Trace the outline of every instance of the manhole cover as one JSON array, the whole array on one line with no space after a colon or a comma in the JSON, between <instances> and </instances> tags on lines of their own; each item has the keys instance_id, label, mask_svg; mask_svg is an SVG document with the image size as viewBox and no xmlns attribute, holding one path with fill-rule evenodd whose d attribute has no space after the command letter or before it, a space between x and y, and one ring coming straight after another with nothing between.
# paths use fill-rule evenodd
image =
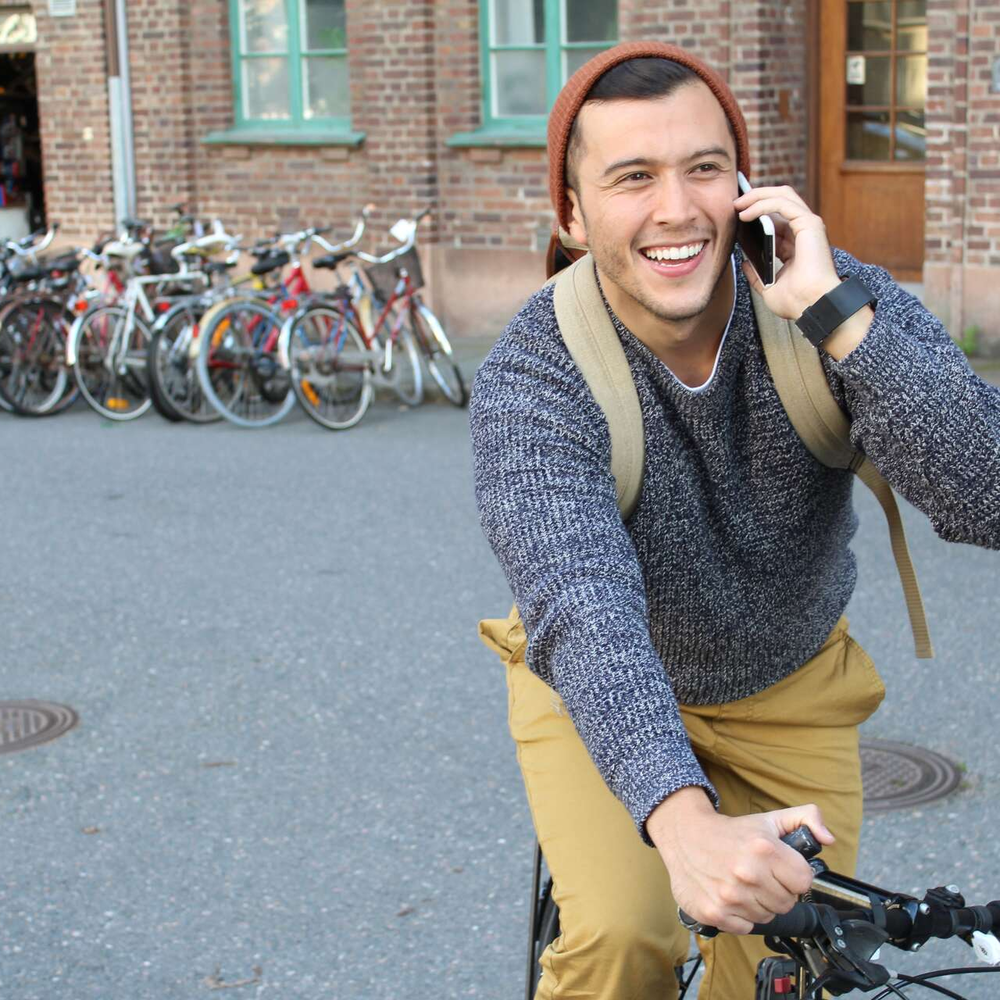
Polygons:
<instances>
[{"instance_id":1,"label":"manhole cover","mask_svg":"<svg viewBox=\"0 0 1000 1000\"><path fill-rule=\"evenodd\" d=\"M862 740L860 747L865 812L873 812L909 808L942 798L954 790L960 783L962 775L957 766L946 758L934 752L900 743L877 740Z\"/></svg>"},{"instance_id":2,"label":"manhole cover","mask_svg":"<svg viewBox=\"0 0 1000 1000\"><path fill-rule=\"evenodd\" d=\"M12 753L50 741L62 735L77 724L78 716L71 708L59 704L40 701L20 701L0 702L0 753Z\"/></svg>"}]
</instances>

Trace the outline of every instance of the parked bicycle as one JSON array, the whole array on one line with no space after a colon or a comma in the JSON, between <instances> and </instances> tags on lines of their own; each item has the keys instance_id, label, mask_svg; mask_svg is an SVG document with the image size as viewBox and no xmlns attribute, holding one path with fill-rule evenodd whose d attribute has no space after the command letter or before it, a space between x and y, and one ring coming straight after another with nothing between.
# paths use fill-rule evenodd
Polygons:
<instances>
[{"instance_id":1,"label":"parked bicycle","mask_svg":"<svg viewBox=\"0 0 1000 1000\"><path fill-rule=\"evenodd\" d=\"M350 262L350 277L332 293L299 310L285 321L279 342L279 359L289 372L292 388L307 414L322 426L339 431L357 425L370 406L376 385L390 388L406 405L415 406L423 400L422 358L447 399L460 406L467 400L465 387L443 327L418 294L422 283L416 240L418 225L429 213L427 208L413 220L399 220L390 232L403 246L380 256L334 247L317 240L329 253L313 261L314 266L339 272L340 265ZM370 265L362 271L358 261Z\"/></svg>"}]
</instances>

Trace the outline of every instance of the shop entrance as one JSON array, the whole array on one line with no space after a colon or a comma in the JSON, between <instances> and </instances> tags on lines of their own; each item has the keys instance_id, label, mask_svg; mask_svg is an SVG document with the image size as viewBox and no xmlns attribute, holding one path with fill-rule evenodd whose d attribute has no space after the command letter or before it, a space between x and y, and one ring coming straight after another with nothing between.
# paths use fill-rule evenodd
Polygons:
<instances>
[{"instance_id":1,"label":"shop entrance","mask_svg":"<svg viewBox=\"0 0 1000 1000\"><path fill-rule=\"evenodd\" d=\"M0 237L17 238L44 226L46 221L34 52L0 52Z\"/></svg>"}]
</instances>

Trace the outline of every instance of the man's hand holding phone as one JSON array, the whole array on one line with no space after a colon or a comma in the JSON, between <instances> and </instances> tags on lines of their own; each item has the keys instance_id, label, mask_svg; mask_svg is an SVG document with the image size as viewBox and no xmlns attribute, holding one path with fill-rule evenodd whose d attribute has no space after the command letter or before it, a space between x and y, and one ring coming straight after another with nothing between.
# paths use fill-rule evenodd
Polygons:
<instances>
[{"instance_id":1,"label":"man's hand holding phone","mask_svg":"<svg viewBox=\"0 0 1000 1000\"><path fill-rule=\"evenodd\" d=\"M778 315L794 321L809 307L839 284L823 220L811 211L802 199L790 186L753 188L745 191L733 202L741 225L769 216L774 228L775 254L783 265L773 284L766 285L746 260L742 268L752 287L762 295L769 308Z\"/></svg>"}]
</instances>

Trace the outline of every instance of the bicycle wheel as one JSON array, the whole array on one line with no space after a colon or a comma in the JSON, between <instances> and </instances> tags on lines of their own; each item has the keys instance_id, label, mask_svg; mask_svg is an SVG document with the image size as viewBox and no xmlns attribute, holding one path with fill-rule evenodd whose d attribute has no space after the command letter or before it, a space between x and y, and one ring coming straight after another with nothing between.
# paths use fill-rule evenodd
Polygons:
<instances>
[{"instance_id":1,"label":"bicycle wheel","mask_svg":"<svg viewBox=\"0 0 1000 1000\"><path fill-rule=\"evenodd\" d=\"M144 321L135 315L129 323L127 310L120 306L100 306L84 314L75 330L74 373L78 387L85 400L95 411L111 420L124 421L138 418L151 407L148 386L147 353L151 333Z\"/></svg>"},{"instance_id":2,"label":"bicycle wheel","mask_svg":"<svg viewBox=\"0 0 1000 1000\"><path fill-rule=\"evenodd\" d=\"M451 345L440 322L430 309L423 302L413 301L410 308L410 321L412 328L425 359L429 372L446 399L458 407L462 407L466 404L468 396L462 375L454 359Z\"/></svg>"},{"instance_id":3,"label":"bicycle wheel","mask_svg":"<svg viewBox=\"0 0 1000 1000\"><path fill-rule=\"evenodd\" d=\"M174 421L187 420L197 423L215 422L222 419L222 414L212 405L203 392L191 354L192 341L197 337L199 317L204 314L204 308L198 304L177 309L153 335L149 351L150 388L154 404L165 417Z\"/></svg>"},{"instance_id":4,"label":"bicycle wheel","mask_svg":"<svg viewBox=\"0 0 1000 1000\"><path fill-rule=\"evenodd\" d=\"M33 299L10 304L0 315L0 394L13 412L28 416L41 416L54 412L73 389L65 361L63 304L55 300Z\"/></svg>"},{"instance_id":5,"label":"bicycle wheel","mask_svg":"<svg viewBox=\"0 0 1000 1000\"><path fill-rule=\"evenodd\" d=\"M379 364L380 382L388 386L404 404L411 406L417 406L422 402L424 394L423 383L423 373L418 346L404 318L397 315L393 323L394 328L398 325L398 333L394 341L387 335L379 339L382 360Z\"/></svg>"},{"instance_id":6,"label":"bicycle wheel","mask_svg":"<svg viewBox=\"0 0 1000 1000\"><path fill-rule=\"evenodd\" d=\"M328 429L339 430L350 428L359 422L369 407L373 393L370 354L354 324L339 310L324 305L309 309L294 321L288 335L288 358L292 389L304 410L312 419Z\"/></svg>"},{"instance_id":7,"label":"bicycle wheel","mask_svg":"<svg viewBox=\"0 0 1000 1000\"><path fill-rule=\"evenodd\" d=\"M229 303L206 318L198 337L197 372L200 385L209 401L222 416L238 426L250 428L269 426L281 420L295 403L296 396L291 390L289 374L281 366L276 352L282 319L263 304L249 299Z\"/></svg>"}]
</instances>

